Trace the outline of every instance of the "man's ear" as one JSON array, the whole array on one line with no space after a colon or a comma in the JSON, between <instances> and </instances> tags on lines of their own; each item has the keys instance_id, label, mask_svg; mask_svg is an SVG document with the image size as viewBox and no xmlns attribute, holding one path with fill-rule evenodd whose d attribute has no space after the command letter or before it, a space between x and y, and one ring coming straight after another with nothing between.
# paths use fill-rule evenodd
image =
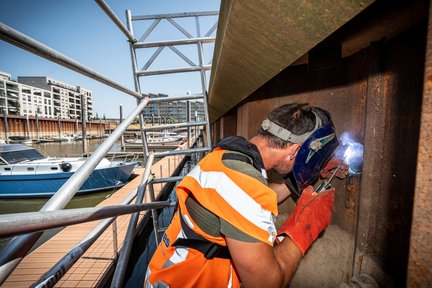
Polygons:
<instances>
[{"instance_id":1,"label":"man's ear","mask_svg":"<svg viewBox=\"0 0 432 288\"><path fill-rule=\"evenodd\" d=\"M301 146L301 144L293 144L292 147L292 154L294 158L297 154Z\"/></svg>"}]
</instances>

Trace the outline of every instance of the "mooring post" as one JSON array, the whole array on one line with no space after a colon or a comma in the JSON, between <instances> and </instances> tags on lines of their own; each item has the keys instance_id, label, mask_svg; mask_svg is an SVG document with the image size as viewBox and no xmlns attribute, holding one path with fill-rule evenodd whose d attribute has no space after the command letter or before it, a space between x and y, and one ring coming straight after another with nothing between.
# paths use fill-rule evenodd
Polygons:
<instances>
[{"instance_id":1,"label":"mooring post","mask_svg":"<svg viewBox=\"0 0 432 288\"><path fill-rule=\"evenodd\" d=\"M10 144L9 143L9 134L8 119L6 111L4 109L3 117L4 115L4 127L5 139L6 143Z\"/></svg>"},{"instance_id":2,"label":"mooring post","mask_svg":"<svg viewBox=\"0 0 432 288\"><path fill-rule=\"evenodd\" d=\"M88 151L87 150L86 131L86 127L85 106L84 99L85 101L85 95L83 94L81 94L81 113L82 131L82 137L83 153L86 154L87 154Z\"/></svg>"},{"instance_id":3,"label":"mooring post","mask_svg":"<svg viewBox=\"0 0 432 288\"><path fill-rule=\"evenodd\" d=\"M40 136L40 130L38 116L37 112L35 116L36 132L36 137L39 142Z\"/></svg>"},{"instance_id":4,"label":"mooring post","mask_svg":"<svg viewBox=\"0 0 432 288\"><path fill-rule=\"evenodd\" d=\"M60 116L56 117L58 118L58 124L57 122L58 126L58 133L59 141L61 141L61 136L62 132L61 129Z\"/></svg>"},{"instance_id":5,"label":"mooring post","mask_svg":"<svg viewBox=\"0 0 432 288\"><path fill-rule=\"evenodd\" d=\"M30 134L29 119L28 114L26 114L25 130L25 134L26 134L25 136L30 138Z\"/></svg>"}]
</instances>

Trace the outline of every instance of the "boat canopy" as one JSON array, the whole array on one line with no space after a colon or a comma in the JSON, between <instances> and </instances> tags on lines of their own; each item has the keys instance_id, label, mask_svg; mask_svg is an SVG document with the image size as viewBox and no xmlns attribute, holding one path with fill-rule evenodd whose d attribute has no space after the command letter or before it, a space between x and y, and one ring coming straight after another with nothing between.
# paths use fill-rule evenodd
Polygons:
<instances>
[{"instance_id":1,"label":"boat canopy","mask_svg":"<svg viewBox=\"0 0 432 288\"><path fill-rule=\"evenodd\" d=\"M23 144L5 144L0 146L0 158L1 160L0 164L15 164L20 162L34 160L38 160L46 158L39 152L34 148L27 146ZM6 162L2 163L1 162Z\"/></svg>"}]
</instances>

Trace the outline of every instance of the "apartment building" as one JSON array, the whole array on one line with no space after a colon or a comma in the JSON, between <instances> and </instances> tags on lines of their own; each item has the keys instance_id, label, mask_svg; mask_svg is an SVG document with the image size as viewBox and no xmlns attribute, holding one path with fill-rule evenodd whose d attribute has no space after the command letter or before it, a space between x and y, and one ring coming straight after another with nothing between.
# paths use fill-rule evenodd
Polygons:
<instances>
[{"instance_id":1,"label":"apartment building","mask_svg":"<svg viewBox=\"0 0 432 288\"><path fill-rule=\"evenodd\" d=\"M43 76L38 77L30 76L19 76L17 82L50 91L52 95L51 107L55 116L60 116L60 118L81 118L81 113L82 105L81 94L84 94L84 114L87 120L88 119L93 117L93 108L92 95L91 91L82 87L71 85L55 79Z\"/></svg>"},{"instance_id":2,"label":"apartment building","mask_svg":"<svg viewBox=\"0 0 432 288\"><path fill-rule=\"evenodd\" d=\"M81 118L81 94L83 94L85 103L84 108L84 116L88 119L93 117L93 108L92 95L91 91L79 86L75 86L47 77L36 77L20 76L17 81L13 80L10 74L0 71L0 113L4 113L24 116L27 115L38 116L50 118L59 117L65 119Z\"/></svg>"},{"instance_id":3,"label":"apartment building","mask_svg":"<svg viewBox=\"0 0 432 288\"><path fill-rule=\"evenodd\" d=\"M174 101L172 102L162 102L154 103L150 102L148 106L144 108L144 119L148 122L152 121L157 122L187 122L187 101ZM189 101L190 105L190 110L191 120L199 121L204 119L204 106L202 101ZM168 95L160 93L158 94L154 94L150 93L149 95L151 98L155 98L168 97Z\"/></svg>"}]
</instances>

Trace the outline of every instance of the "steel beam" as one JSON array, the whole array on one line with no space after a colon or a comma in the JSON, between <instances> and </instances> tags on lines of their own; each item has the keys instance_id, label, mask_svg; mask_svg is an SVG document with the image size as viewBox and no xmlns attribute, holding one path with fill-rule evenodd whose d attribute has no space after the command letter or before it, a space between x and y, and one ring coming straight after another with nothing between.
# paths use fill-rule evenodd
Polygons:
<instances>
[{"instance_id":1,"label":"steel beam","mask_svg":"<svg viewBox=\"0 0 432 288\"><path fill-rule=\"evenodd\" d=\"M110 18L114 23L129 40L132 44L133 43L137 42L137 40L128 30L123 24L120 20L105 2L104 0L95 0L96 2L101 8Z\"/></svg>"},{"instance_id":2,"label":"steel beam","mask_svg":"<svg viewBox=\"0 0 432 288\"><path fill-rule=\"evenodd\" d=\"M144 20L162 19L173 18L193 17L198 16L218 16L220 12L216 11L206 11L204 12L188 12L182 13L162 14L147 15L137 16L133 16L132 19L133 21Z\"/></svg>"}]
</instances>

